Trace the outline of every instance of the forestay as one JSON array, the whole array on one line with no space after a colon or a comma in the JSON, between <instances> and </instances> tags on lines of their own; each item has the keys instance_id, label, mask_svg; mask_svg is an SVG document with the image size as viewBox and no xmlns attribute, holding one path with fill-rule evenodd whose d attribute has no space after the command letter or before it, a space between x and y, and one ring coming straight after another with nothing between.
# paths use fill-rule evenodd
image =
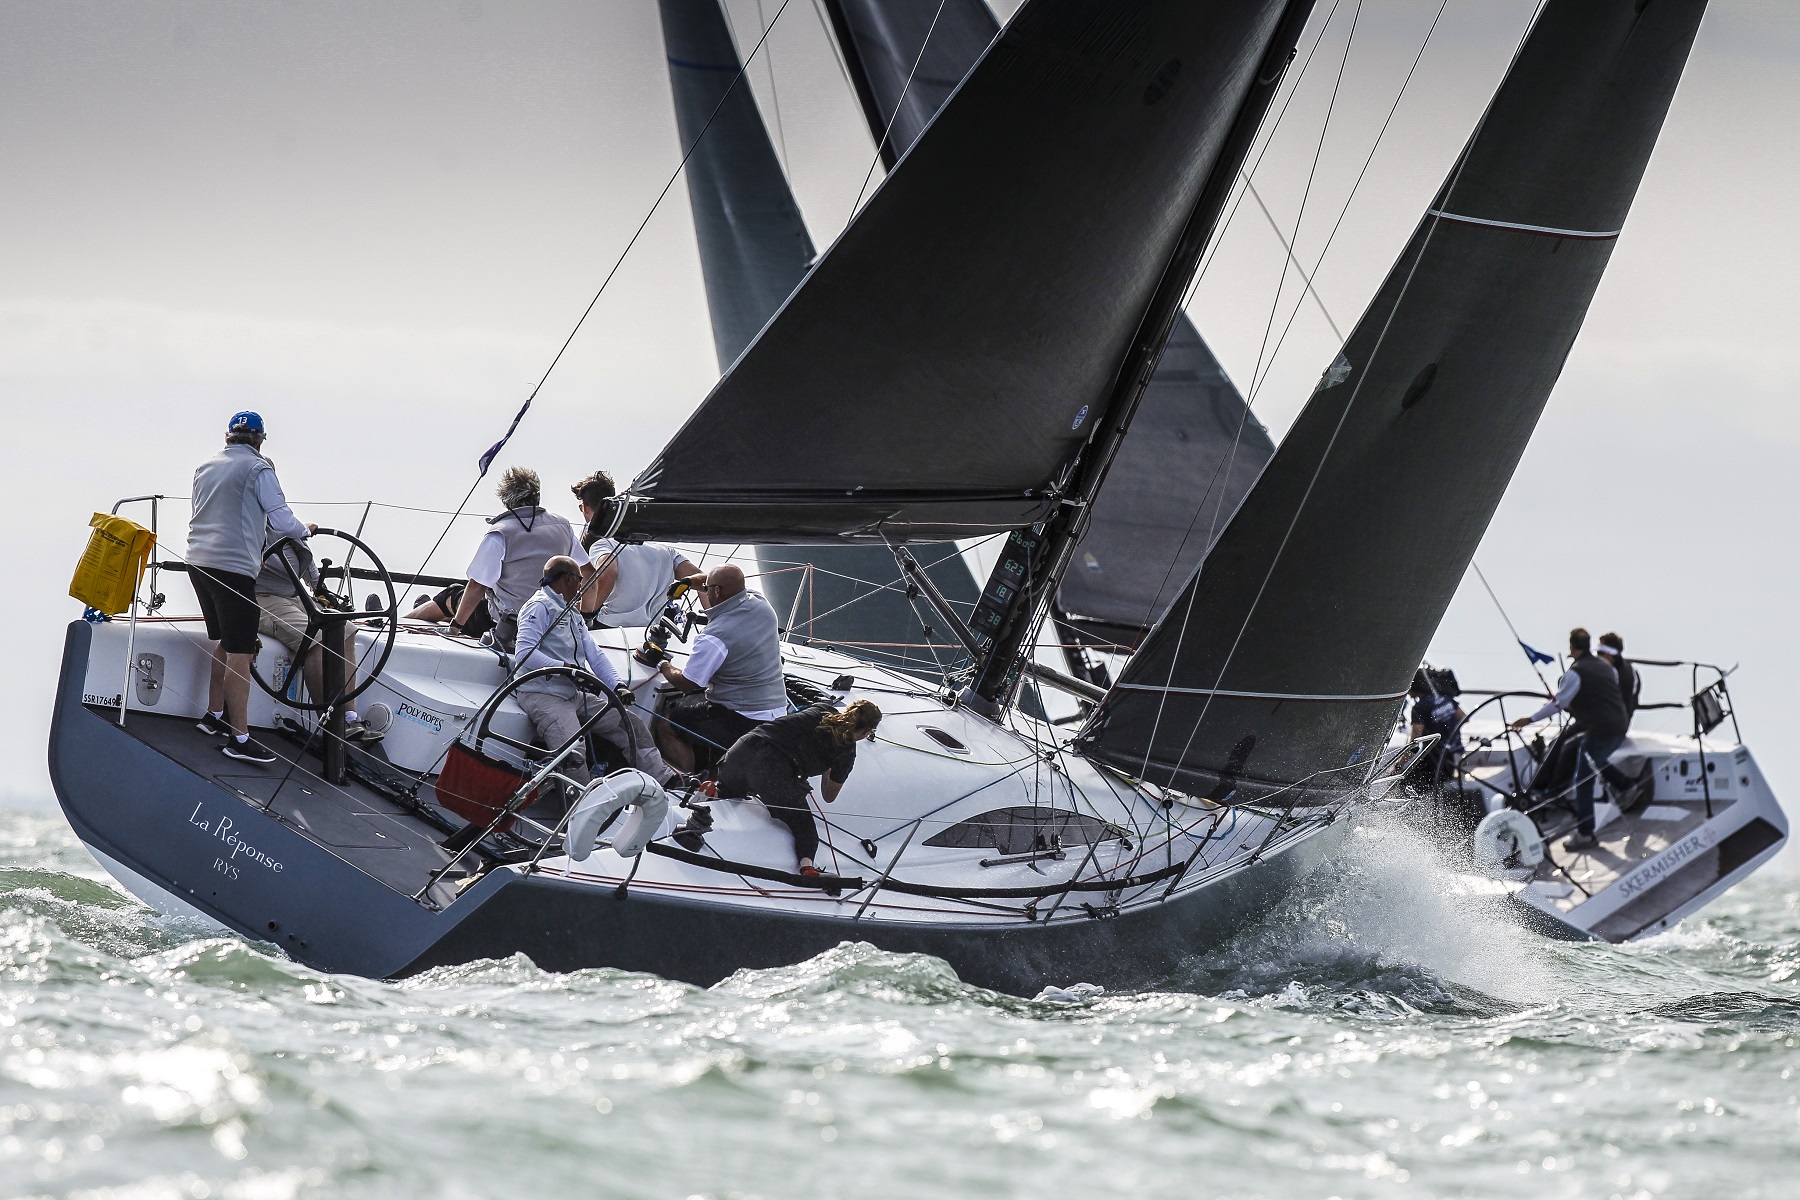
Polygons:
<instances>
[{"instance_id":1,"label":"forestay","mask_svg":"<svg viewBox=\"0 0 1800 1200\"><path fill-rule=\"evenodd\" d=\"M1240 799L1301 781L1326 786L1354 779L1330 773L1362 763L1380 748L1410 679L1501 497L1568 354L1642 176L1704 10L1703 0L1551 0L1539 17L1483 121L1378 294L1217 545L1125 671L1081 739L1088 752L1135 776Z\"/></svg>"}]
</instances>

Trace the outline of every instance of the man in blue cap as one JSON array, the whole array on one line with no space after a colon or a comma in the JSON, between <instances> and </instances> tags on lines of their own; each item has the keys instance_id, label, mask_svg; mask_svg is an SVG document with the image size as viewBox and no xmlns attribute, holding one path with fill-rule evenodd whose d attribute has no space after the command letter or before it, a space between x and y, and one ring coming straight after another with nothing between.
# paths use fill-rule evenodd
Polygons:
<instances>
[{"instance_id":1,"label":"man in blue cap","mask_svg":"<svg viewBox=\"0 0 1800 1200\"><path fill-rule=\"evenodd\" d=\"M228 758L265 765L276 761L276 755L249 739L247 719L251 661L256 651L260 609L255 595L256 577L261 568L266 531L305 540L317 527L298 522L284 497L272 464L259 453L266 433L261 415L245 410L230 418L223 450L196 469L192 489L192 508L186 558L209 638L215 642L207 712L198 724L205 733L227 736L222 751Z\"/></svg>"}]
</instances>

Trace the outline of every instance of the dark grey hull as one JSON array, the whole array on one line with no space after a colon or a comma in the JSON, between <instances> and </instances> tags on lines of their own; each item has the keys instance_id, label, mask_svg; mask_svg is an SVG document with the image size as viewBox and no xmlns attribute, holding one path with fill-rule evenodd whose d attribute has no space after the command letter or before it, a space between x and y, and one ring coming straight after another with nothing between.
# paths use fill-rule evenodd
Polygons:
<instances>
[{"instance_id":1,"label":"dark grey hull","mask_svg":"<svg viewBox=\"0 0 1800 1200\"><path fill-rule=\"evenodd\" d=\"M522 953L547 970L618 967L708 986L739 969L790 965L849 940L942 957L969 983L1024 995L1050 984L1089 981L1120 989L1152 985L1239 931L1318 866L1340 840L1343 822L1271 849L1267 856L1172 900L1106 918L1001 927L864 920L813 916L670 898L641 888L627 894L504 869L491 871L459 896L439 888L437 909L409 898L444 859L436 828L359 784L332 790L303 768L258 768L229 763L185 720L134 711L122 730L114 713L83 703L82 686L92 630L80 621L70 626L50 740L50 772L62 809L83 843L152 887L246 937L272 943L309 967L373 977L396 977L438 966Z\"/></svg>"}]
</instances>

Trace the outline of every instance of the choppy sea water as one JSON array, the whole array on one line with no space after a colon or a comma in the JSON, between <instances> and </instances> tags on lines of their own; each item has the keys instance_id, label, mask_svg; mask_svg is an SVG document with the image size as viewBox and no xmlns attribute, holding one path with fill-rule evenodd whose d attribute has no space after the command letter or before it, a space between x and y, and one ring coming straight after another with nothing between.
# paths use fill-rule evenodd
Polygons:
<instances>
[{"instance_id":1,"label":"choppy sea water","mask_svg":"<svg viewBox=\"0 0 1800 1200\"><path fill-rule=\"evenodd\" d=\"M849 944L793 968L741 974L709 990L610 970L550 975L521 958L439 971L397 984L321 975L261 947L160 918L115 889L55 815L0 813L0 1196L289 1198L310 1196L929 1197L1784 1197L1800 1194L1800 1054L1800 884L1767 871L1673 933L1626 948L1553 943L1466 910L1426 845L1398 829L1364 828L1338 870L1188 974L1182 990L1036 1003L967 987L940 961Z\"/></svg>"}]
</instances>

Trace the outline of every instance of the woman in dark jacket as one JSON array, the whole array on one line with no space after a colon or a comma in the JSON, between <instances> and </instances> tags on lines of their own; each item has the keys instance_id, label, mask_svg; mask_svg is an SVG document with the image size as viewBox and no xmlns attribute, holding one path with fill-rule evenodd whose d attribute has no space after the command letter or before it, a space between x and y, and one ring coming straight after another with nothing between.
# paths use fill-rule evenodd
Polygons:
<instances>
[{"instance_id":1,"label":"woman in dark jacket","mask_svg":"<svg viewBox=\"0 0 1800 1200\"><path fill-rule=\"evenodd\" d=\"M801 875L822 875L813 860L818 848L818 830L808 801L810 777L821 776L823 800L833 802L854 766L857 743L872 736L882 716L878 706L866 700L856 700L841 714L823 702L761 725L737 740L721 761L716 793L722 798L759 798L771 815L791 830Z\"/></svg>"}]
</instances>

